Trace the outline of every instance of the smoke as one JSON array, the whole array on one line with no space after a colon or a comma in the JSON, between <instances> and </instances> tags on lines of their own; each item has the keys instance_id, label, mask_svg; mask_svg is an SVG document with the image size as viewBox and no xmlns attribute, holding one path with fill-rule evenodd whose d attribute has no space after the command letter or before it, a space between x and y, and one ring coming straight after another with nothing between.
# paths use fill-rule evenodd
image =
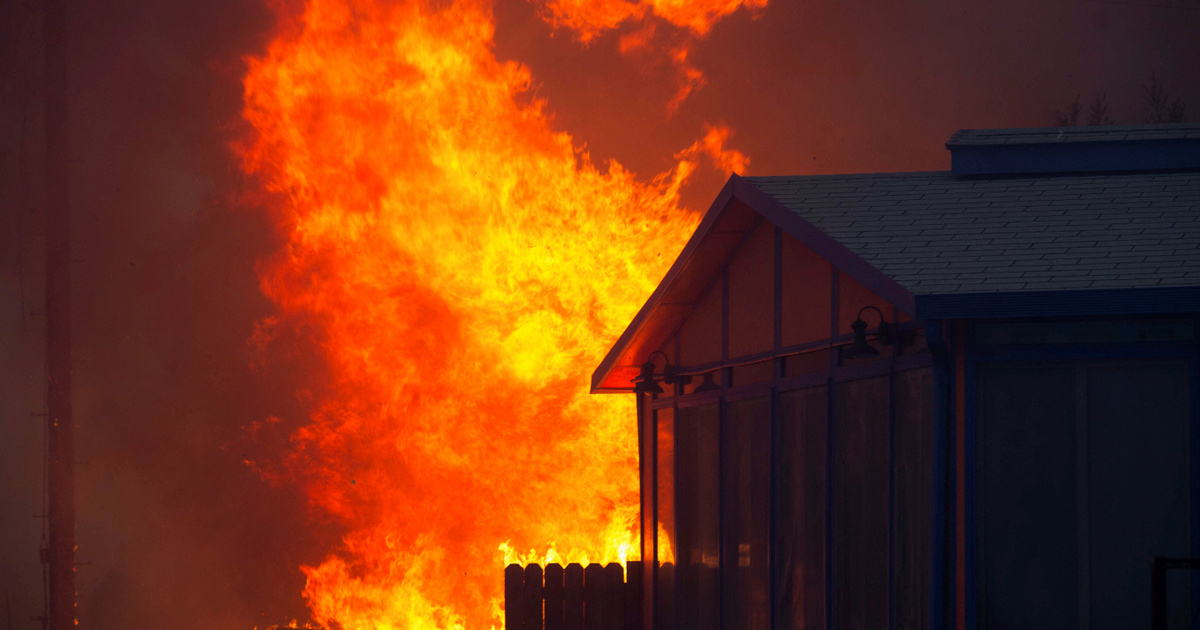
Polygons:
<instances>
[{"instance_id":1,"label":"smoke","mask_svg":"<svg viewBox=\"0 0 1200 630\"><path fill-rule=\"evenodd\" d=\"M272 357L258 354L253 343L256 323L273 314L259 290L255 266L280 248L273 224L252 209L255 188L241 178L228 144L238 133L244 56L260 54L275 26L262 2L123 1L69 5L73 223L80 623L89 629L171 626L244 629L304 616L302 564L314 565L341 536L337 526L311 513L293 488L268 484L243 460L268 458L312 412L303 393L323 386L323 367L303 334L274 340ZM586 43L546 21L545 8L517 0L496 3L495 54L526 64L558 130L569 131L599 165L610 159L643 176L665 171L715 123L735 131L726 144L748 155L754 175L940 169L949 165L942 143L959 127L1044 126L1078 94L1106 93L1118 121L1142 120L1141 88L1154 70L1169 89L1200 108L1200 7L1192 0L1179 0L1177 9L1098 2L778 2L751 11L740 9L689 36L686 62L705 77L671 110L686 76L670 52L679 33L690 30L649 9L594 34ZM38 559L41 468L41 333L41 200L46 184L42 178L39 4L35 1L0 4L0 406L0 587L15 628L29 628L41 610L41 570ZM689 208L704 209L727 173L699 170L682 194ZM662 48L628 46L650 26ZM262 427L251 441L245 430L258 421Z\"/></svg>"},{"instance_id":2,"label":"smoke","mask_svg":"<svg viewBox=\"0 0 1200 630\"><path fill-rule=\"evenodd\" d=\"M246 189L229 159L230 128L240 109L241 56L259 47L271 23L264 8L252 3L121 3L103 5L69 4L73 311L77 488L79 620L87 628L185 627L246 628L302 611L300 562L328 543L306 518L304 503L287 490L268 488L242 464L237 442L244 426L267 415L301 414L293 393L299 377L253 369L253 322L270 314L253 272L257 260L272 247L271 225L236 202ZM31 618L41 614L41 569L38 558L42 438L41 397L42 289L41 200L45 189L42 126L40 6L5 2L3 98L3 266L0 270L2 420L3 535L0 581L14 628L35 627Z\"/></svg>"}]
</instances>

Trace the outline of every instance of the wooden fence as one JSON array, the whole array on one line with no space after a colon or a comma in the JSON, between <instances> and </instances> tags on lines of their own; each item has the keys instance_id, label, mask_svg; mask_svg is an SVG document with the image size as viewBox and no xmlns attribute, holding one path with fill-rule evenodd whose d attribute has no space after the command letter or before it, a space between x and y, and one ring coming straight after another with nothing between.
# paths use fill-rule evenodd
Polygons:
<instances>
[{"instance_id":1,"label":"wooden fence","mask_svg":"<svg viewBox=\"0 0 1200 630\"><path fill-rule=\"evenodd\" d=\"M607 565L591 564L584 569L578 562L570 564L564 569L560 564L548 564L544 570L535 564L524 567L513 563L505 569L505 630L639 630L642 616L642 562L629 561L627 582L621 565L614 562Z\"/></svg>"}]
</instances>

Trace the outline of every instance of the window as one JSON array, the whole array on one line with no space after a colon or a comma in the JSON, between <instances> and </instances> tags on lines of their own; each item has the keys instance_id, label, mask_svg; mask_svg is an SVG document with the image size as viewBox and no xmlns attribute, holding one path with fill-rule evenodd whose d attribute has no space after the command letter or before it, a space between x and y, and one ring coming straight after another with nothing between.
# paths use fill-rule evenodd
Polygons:
<instances>
[{"instance_id":1,"label":"window","mask_svg":"<svg viewBox=\"0 0 1200 630\"><path fill-rule=\"evenodd\" d=\"M826 480L827 387L822 386L781 393L779 399L778 435L776 439L778 459L775 489L776 627L780 630L823 630L825 626L825 590Z\"/></svg>"},{"instance_id":2,"label":"window","mask_svg":"<svg viewBox=\"0 0 1200 630\"><path fill-rule=\"evenodd\" d=\"M689 604L678 609L678 629L683 630L716 630L719 626L720 583L718 577L720 553L718 540L719 528L719 413L716 403L679 409L677 413L675 454L676 460L675 508L676 552L677 565L675 586L679 601Z\"/></svg>"}]
</instances>

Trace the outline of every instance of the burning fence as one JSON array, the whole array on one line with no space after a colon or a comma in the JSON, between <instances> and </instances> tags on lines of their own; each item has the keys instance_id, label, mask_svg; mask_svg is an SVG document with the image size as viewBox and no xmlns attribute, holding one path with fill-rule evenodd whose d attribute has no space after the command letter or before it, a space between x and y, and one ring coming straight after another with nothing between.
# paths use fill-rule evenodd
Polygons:
<instances>
[{"instance_id":1,"label":"burning fence","mask_svg":"<svg viewBox=\"0 0 1200 630\"><path fill-rule=\"evenodd\" d=\"M623 562L637 557L637 447L628 400L587 395L587 374L652 288L695 225L696 217L678 207L678 191L705 153L724 169L741 170L746 158L723 147L728 131L717 128L680 155L676 168L646 184L614 162L599 169L566 133L552 131L543 103L529 97L530 74L522 65L494 58L490 4L312 0L293 18L283 14L281 32L263 57L249 60L244 115L254 132L239 149L246 169L267 187L286 247L260 266L261 288L278 306L278 316L261 324L266 344L280 330L316 330L330 377L326 391L314 395L312 421L292 435L288 458L259 464L266 475L302 486L313 508L342 522L348 534L317 566L303 567L313 619L345 628L481 628L500 623L501 571L506 562ZM690 9L678 3L549 2L546 17L586 35L653 12L696 33L742 3L731 0ZM633 6L637 15L611 14Z\"/></svg>"}]
</instances>

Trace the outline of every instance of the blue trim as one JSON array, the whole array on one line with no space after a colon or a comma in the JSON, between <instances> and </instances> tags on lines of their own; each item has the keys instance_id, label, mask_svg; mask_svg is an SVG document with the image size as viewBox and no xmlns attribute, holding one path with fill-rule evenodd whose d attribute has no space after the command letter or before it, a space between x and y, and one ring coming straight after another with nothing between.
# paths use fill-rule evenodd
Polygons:
<instances>
[{"instance_id":1,"label":"blue trim","mask_svg":"<svg viewBox=\"0 0 1200 630\"><path fill-rule=\"evenodd\" d=\"M1103 289L1091 289L1067 291L1036 291L928 294L915 296L915 319L1027 317L1060 316L1095 316L1190 313L1200 312L1200 287L1192 286L1172 287Z\"/></svg>"},{"instance_id":2,"label":"blue trim","mask_svg":"<svg viewBox=\"0 0 1200 630\"><path fill-rule=\"evenodd\" d=\"M1057 141L1005 144L958 144L952 140L946 144L951 153L951 172L955 175L985 175L1008 174L1135 171L1200 168L1200 138L1171 138L1161 139L1062 142Z\"/></svg>"},{"instance_id":3,"label":"blue trim","mask_svg":"<svg viewBox=\"0 0 1200 630\"><path fill-rule=\"evenodd\" d=\"M965 327L963 348L964 356L964 450L965 482L964 486L966 547L965 575L966 594L965 601L967 630L977 630L978 624L977 579L978 581L977 548L977 471L976 378L976 362L972 322L962 322Z\"/></svg>"},{"instance_id":4,"label":"blue trim","mask_svg":"<svg viewBox=\"0 0 1200 630\"><path fill-rule=\"evenodd\" d=\"M1190 469L1190 516L1191 542L1190 557L1200 557L1200 344L1192 344L1192 351L1189 363L1189 379ZM1188 577L1191 582L1191 593L1192 597L1191 608L1195 608L1200 599L1200 581L1193 572L1188 572ZM1198 334L1200 334L1200 319L1194 325Z\"/></svg>"},{"instance_id":5,"label":"blue trim","mask_svg":"<svg viewBox=\"0 0 1200 630\"><path fill-rule=\"evenodd\" d=\"M950 391L949 351L945 343L942 321L937 320L926 322L926 338L933 359L932 370L934 377L933 460L931 522L929 617L931 630L946 630L947 622L946 596L947 592L947 553L946 494L949 486L947 478L947 460L949 395Z\"/></svg>"},{"instance_id":6,"label":"blue trim","mask_svg":"<svg viewBox=\"0 0 1200 630\"><path fill-rule=\"evenodd\" d=\"M947 528L947 560L950 565L947 570L949 579L950 593L946 607L949 617L948 627L957 628L958 593L957 534L958 527L957 460L958 449L957 440L958 429L957 424L958 337L957 332L961 322L951 320L946 328L949 335L949 387L947 427L948 457L946 478L948 483L946 508Z\"/></svg>"}]
</instances>

